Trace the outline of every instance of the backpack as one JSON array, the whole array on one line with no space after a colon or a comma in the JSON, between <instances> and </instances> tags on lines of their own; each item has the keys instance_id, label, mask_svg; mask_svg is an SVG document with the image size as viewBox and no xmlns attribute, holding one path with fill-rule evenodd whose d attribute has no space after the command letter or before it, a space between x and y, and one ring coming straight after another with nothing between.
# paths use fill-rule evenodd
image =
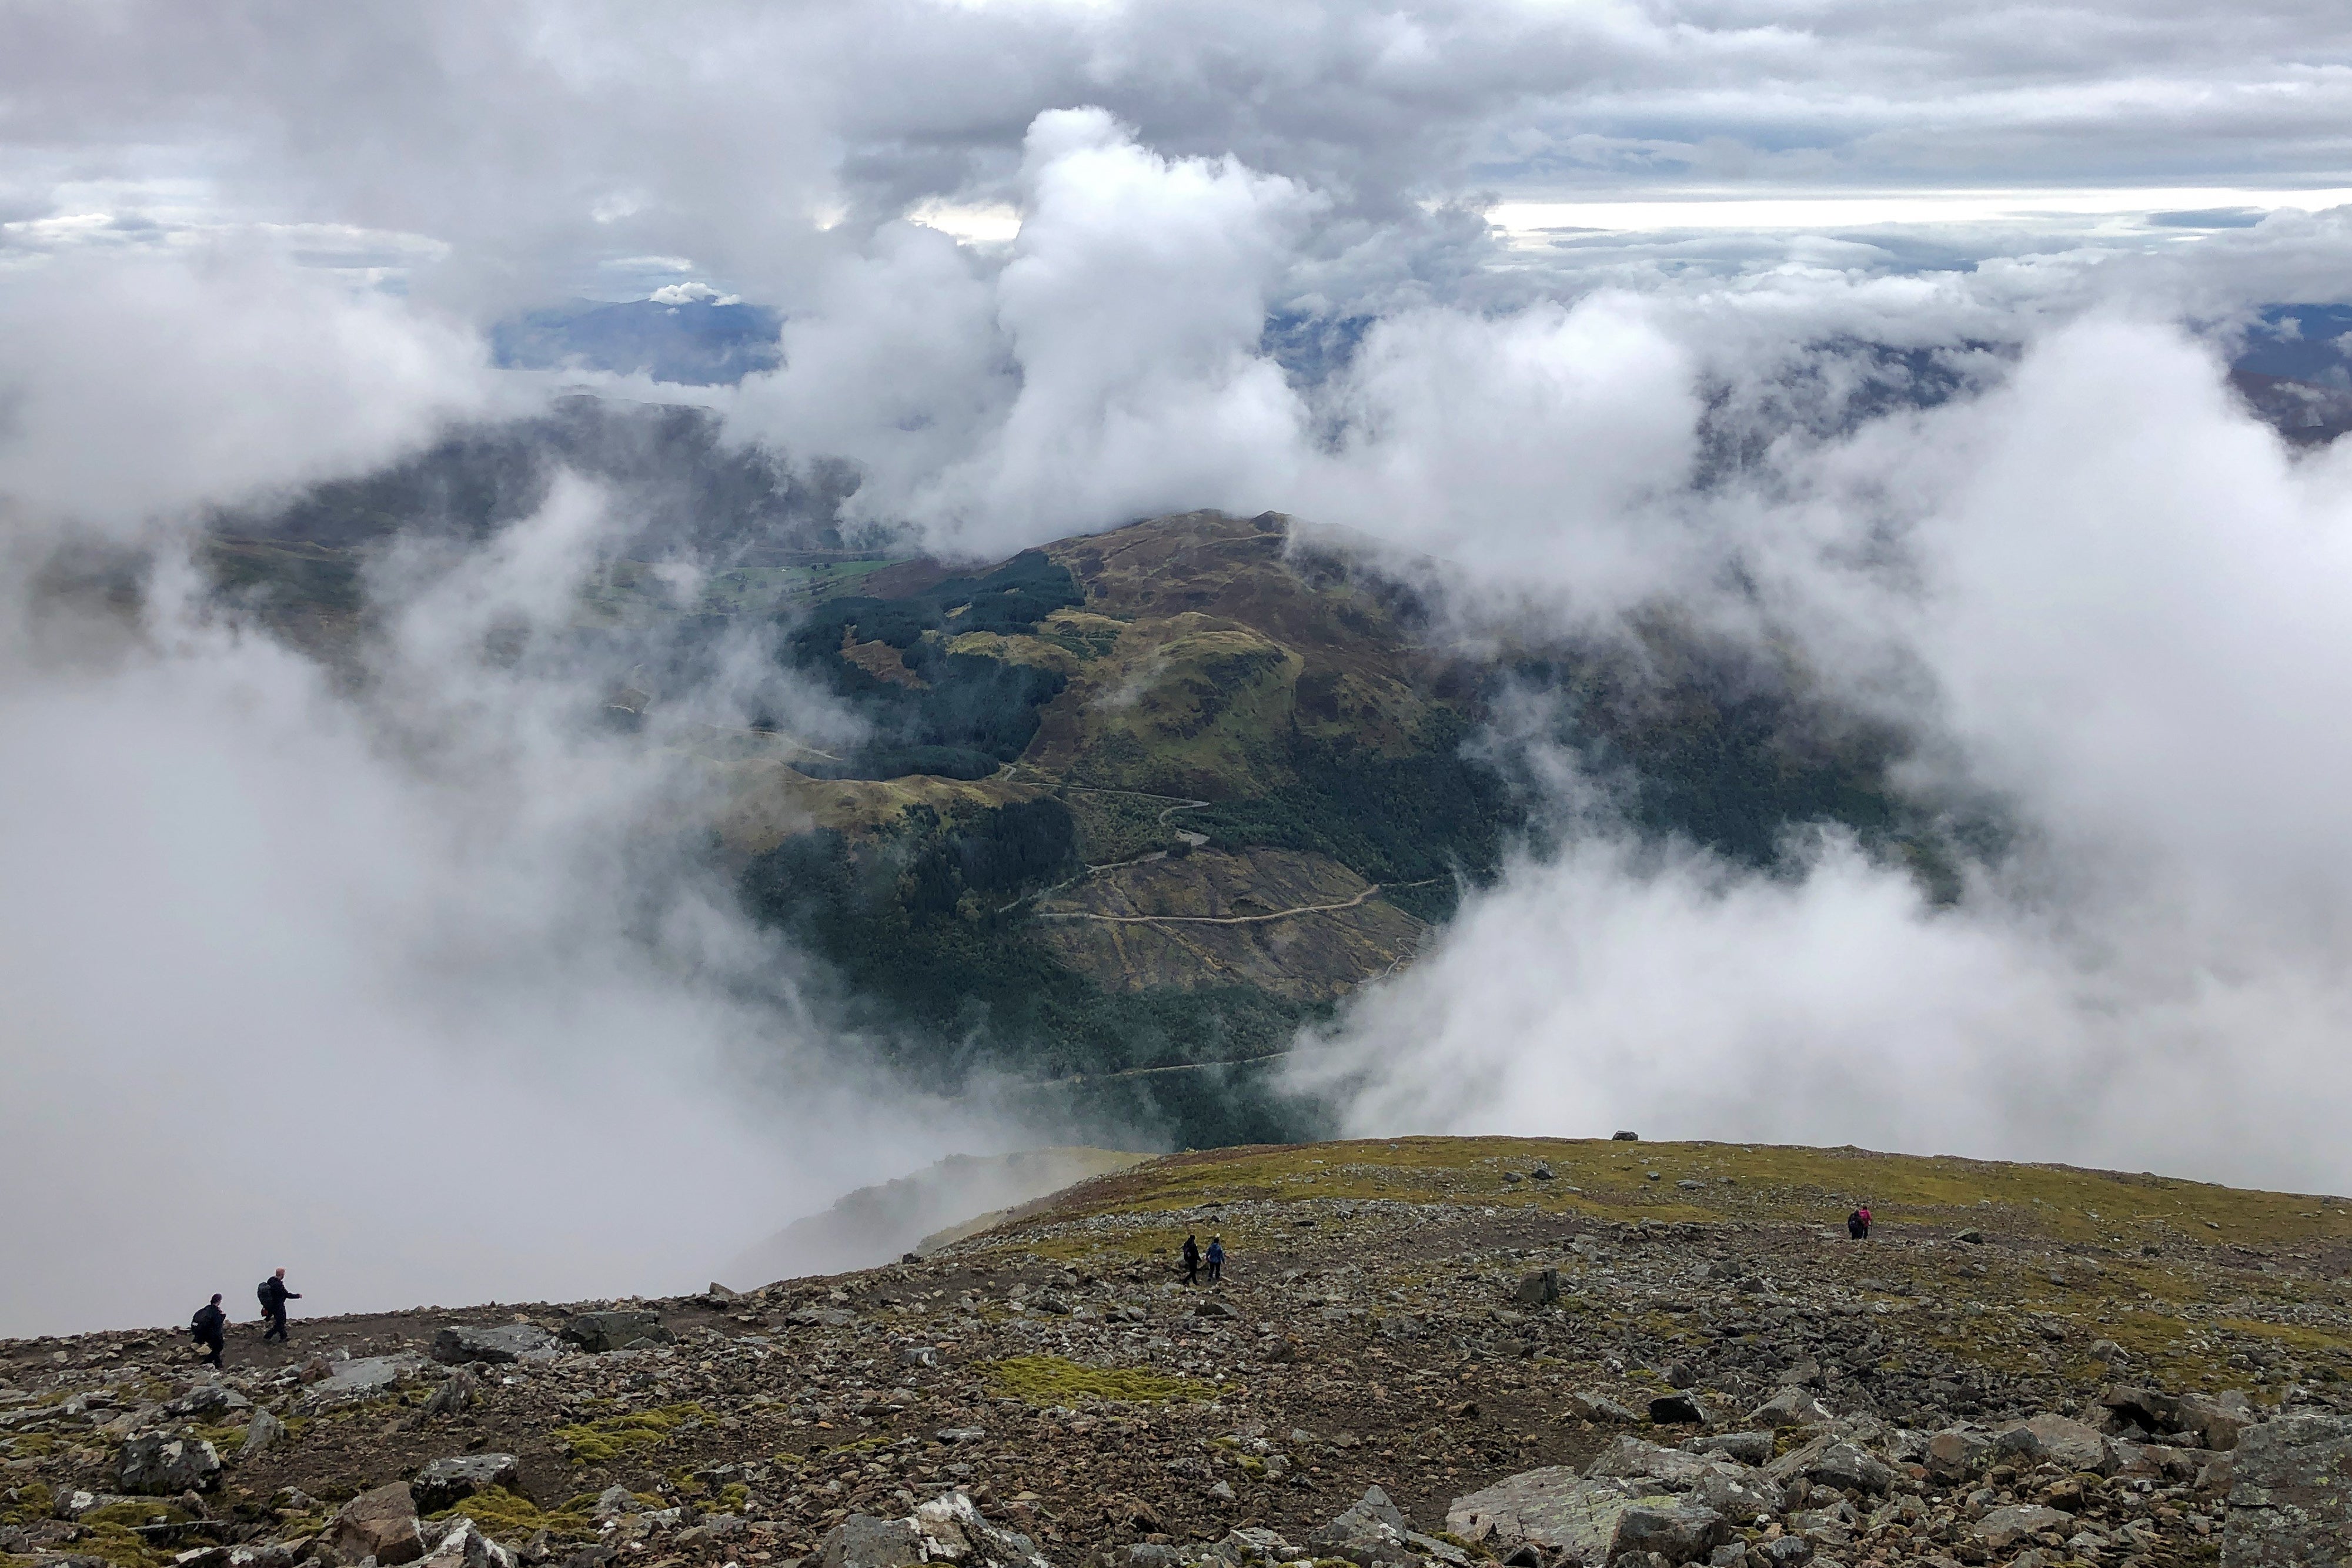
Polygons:
<instances>
[{"instance_id":1,"label":"backpack","mask_svg":"<svg viewBox=\"0 0 2352 1568\"><path fill-rule=\"evenodd\" d=\"M273 1307L270 1287L273 1281L266 1279L257 1286L257 1297L265 1314L268 1314Z\"/></svg>"},{"instance_id":2,"label":"backpack","mask_svg":"<svg viewBox=\"0 0 2352 1568\"><path fill-rule=\"evenodd\" d=\"M205 1334L205 1308L199 1308L192 1318L190 1328L192 1338L202 1340Z\"/></svg>"}]
</instances>

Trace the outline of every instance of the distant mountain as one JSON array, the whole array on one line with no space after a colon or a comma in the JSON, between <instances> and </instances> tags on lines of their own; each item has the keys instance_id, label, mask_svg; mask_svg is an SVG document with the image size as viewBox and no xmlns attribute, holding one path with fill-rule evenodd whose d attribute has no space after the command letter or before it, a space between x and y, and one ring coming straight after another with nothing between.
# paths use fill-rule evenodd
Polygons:
<instances>
[{"instance_id":1,"label":"distant mountain","mask_svg":"<svg viewBox=\"0 0 2352 1568\"><path fill-rule=\"evenodd\" d=\"M656 381L692 385L730 384L753 372L775 369L781 362L781 316L766 308L744 303L684 298L670 303L656 298L614 303L575 300L560 307L534 311L492 328L491 341L496 362L505 368L550 369L583 368L627 374L643 373Z\"/></svg>"}]
</instances>

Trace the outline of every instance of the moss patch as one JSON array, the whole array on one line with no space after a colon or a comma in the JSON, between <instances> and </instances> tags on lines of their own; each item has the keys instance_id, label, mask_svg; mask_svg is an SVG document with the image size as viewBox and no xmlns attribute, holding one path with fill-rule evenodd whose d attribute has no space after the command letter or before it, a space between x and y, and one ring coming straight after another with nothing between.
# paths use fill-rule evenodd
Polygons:
<instances>
[{"instance_id":1,"label":"moss patch","mask_svg":"<svg viewBox=\"0 0 2352 1568\"><path fill-rule=\"evenodd\" d=\"M1093 1367L1053 1355L1016 1356L982 1364L989 1385L997 1393L1042 1406L1066 1405L1082 1398L1146 1402L1204 1400L1213 1396L1215 1390L1191 1380L1136 1368Z\"/></svg>"},{"instance_id":2,"label":"moss patch","mask_svg":"<svg viewBox=\"0 0 2352 1568\"><path fill-rule=\"evenodd\" d=\"M709 1422L709 1415L699 1404L684 1403L557 1427L552 1436L576 1463L604 1463L663 1442L679 1427L688 1422Z\"/></svg>"},{"instance_id":3,"label":"moss patch","mask_svg":"<svg viewBox=\"0 0 2352 1568\"><path fill-rule=\"evenodd\" d=\"M543 1528L555 1537L589 1540L598 1533L597 1524L587 1511L594 1503L594 1494L581 1494L553 1511L542 1511L527 1497L498 1486L487 1489L428 1517L438 1520L461 1516L471 1520L491 1537L501 1540L523 1540Z\"/></svg>"}]
</instances>

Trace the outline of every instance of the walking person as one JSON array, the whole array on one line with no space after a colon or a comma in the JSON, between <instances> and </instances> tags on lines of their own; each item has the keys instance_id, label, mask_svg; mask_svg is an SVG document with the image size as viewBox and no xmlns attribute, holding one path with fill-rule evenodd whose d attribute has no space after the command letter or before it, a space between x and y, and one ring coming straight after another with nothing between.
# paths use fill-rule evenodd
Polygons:
<instances>
[{"instance_id":1,"label":"walking person","mask_svg":"<svg viewBox=\"0 0 2352 1568\"><path fill-rule=\"evenodd\" d=\"M209 1351L199 1360L216 1369L222 1369L226 1316L221 1306L222 1296L215 1292L205 1306L199 1308L192 1319L191 1334L197 1345Z\"/></svg>"},{"instance_id":2,"label":"walking person","mask_svg":"<svg viewBox=\"0 0 2352 1568\"><path fill-rule=\"evenodd\" d=\"M257 1295L268 1325L263 1335L265 1343L273 1338L282 1343L288 1342L287 1301L300 1299L299 1293L290 1291L285 1285L286 1270L279 1266L269 1279L264 1281L257 1289Z\"/></svg>"},{"instance_id":3,"label":"walking person","mask_svg":"<svg viewBox=\"0 0 2352 1568\"><path fill-rule=\"evenodd\" d=\"M1225 1255L1220 1237L1213 1236L1206 1253L1207 1266L1207 1282L1213 1287L1220 1282Z\"/></svg>"},{"instance_id":4,"label":"walking person","mask_svg":"<svg viewBox=\"0 0 2352 1568\"><path fill-rule=\"evenodd\" d=\"M1850 1239L1858 1240L1864 1239L1866 1228L1862 1210L1858 1208L1850 1212L1846 1222Z\"/></svg>"},{"instance_id":5,"label":"walking person","mask_svg":"<svg viewBox=\"0 0 2352 1568\"><path fill-rule=\"evenodd\" d=\"M1872 1210L1865 1204L1857 1210L1860 1222L1859 1239L1868 1239L1873 1218Z\"/></svg>"},{"instance_id":6,"label":"walking person","mask_svg":"<svg viewBox=\"0 0 2352 1568\"><path fill-rule=\"evenodd\" d=\"M1190 1285L1197 1283L1201 1262L1201 1253L1195 1235L1188 1234L1181 1249L1181 1257L1184 1269L1183 1284Z\"/></svg>"}]
</instances>

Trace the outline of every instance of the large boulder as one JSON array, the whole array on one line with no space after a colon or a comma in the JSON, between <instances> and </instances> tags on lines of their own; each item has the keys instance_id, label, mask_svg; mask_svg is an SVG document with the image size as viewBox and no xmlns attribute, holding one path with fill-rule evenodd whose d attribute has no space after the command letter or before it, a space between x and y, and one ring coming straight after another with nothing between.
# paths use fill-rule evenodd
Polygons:
<instances>
[{"instance_id":1,"label":"large boulder","mask_svg":"<svg viewBox=\"0 0 2352 1568\"><path fill-rule=\"evenodd\" d=\"M160 1433L148 1433L128 1438L122 1446L120 1458L120 1481L125 1492L164 1495L208 1490L218 1483L223 1464L210 1442Z\"/></svg>"},{"instance_id":2,"label":"large boulder","mask_svg":"<svg viewBox=\"0 0 2352 1568\"><path fill-rule=\"evenodd\" d=\"M588 1352L600 1354L641 1345L672 1343L674 1336L662 1323L657 1313L643 1310L612 1310L580 1313L565 1321L561 1331L562 1337Z\"/></svg>"},{"instance_id":3,"label":"large boulder","mask_svg":"<svg viewBox=\"0 0 2352 1568\"><path fill-rule=\"evenodd\" d=\"M485 1452L436 1459L422 1468L409 1484L416 1507L425 1512L436 1511L492 1487L514 1488L520 1479L520 1465L516 1455Z\"/></svg>"},{"instance_id":4,"label":"large boulder","mask_svg":"<svg viewBox=\"0 0 2352 1568\"><path fill-rule=\"evenodd\" d=\"M1957 1480L1985 1466L1993 1449L1990 1436L1974 1429L1955 1427L1932 1435L1926 1445L1925 1462L1931 1475L1940 1480Z\"/></svg>"},{"instance_id":5,"label":"large boulder","mask_svg":"<svg viewBox=\"0 0 2352 1568\"><path fill-rule=\"evenodd\" d=\"M1797 1472L1806 1481L1840 1490L1853 1490L1876 1496L1887 1492L1897 1476L1892 1466L1851 1442L1831 1440Z\"/></svg>"},{"instance_id":6,"label":"large boulder","mask_svg":"<svg viewBox=\"0 0 2352 1568\"><path fill-rule=\"evenodd\" d=\"M1624 1548L1620 1546L1621 1527L1628 1511L1638 1506L1672 1510L1679 1500L1663 1493L1645 1497L1637 1484L1606 1479L1587 1479L1570 1467L1551 1467L1521 1473L1452 1502L1446 1517L1447 1533L1505 1555L1523 1546L1580 1563L1612 1563Z\"/></svg>"},{"instance_id":7,"label":"large boulder","mask_svg":"<svg viewBox=\"0 0 2352 1568\"><path fill-rule=\"evenodd\" d=\"M362 1493L345 1505L320 1535L319 1543L351 1563L371 1555L387 1568L415 1561L425 1552L415 1501L405 1483L395 1482Z\"/></svg>"},{"instance_id":8,"label":"large boulder","mask_svg":"<svg viewBox=\"0 0 2352 1568\"><path fill-rule=\"evenodd\" d=\"M2221 1558L2223 1568L2284 1568L2284 1564L2330 1563L2352 1560L2352 1416L2297 1416L2252 1427L2240 1437L2230 1459L2231 1480Z\"/></svg>"},{"instance_id":9,"label":"large boulder","mask_svg":"<svg viewBox=\"0 0 2352 1568\"><path fill-rule=\"evenodd\" d=\"M1703 1455L1717 1455L1748 1465L1759 1466L1769 1463L1773 1457L1776 1445L1774 1435L1769 1431L1745 1431L1699 1437L1689 1440L1685 1446L1686 1451Z\"/></svg>"},{"instance_id":10,"label":"large boulder","mask_svg":"<svg viewBox=\"0 0 2352 1568\"><path fill-rule=\"evenodd\" d=\"M1389 1564L1402 1565L1416 1561L1420 1554L1406 1539L1409 1527L1404 1517L1381 1489L1374 1485L1356 1502L1311 1536L1309 1542L1320 1557L1341 1558L1365 1568Z\"/></svg>"},{"instance_id":11,"label":"large boulder","mask_svg":"<svg viewBox=\"0 0 2352 1568\"><path fill-rule=\"evenodd\" d=\"M386 1396L394 1393L397 1383L414 1377L426 1363L413 1354L349 1359L326 1364L327 1375L306 1389L298 1401L298 1412L308 1415Z\"/></svg>"},{"instance_id":12,"label":"large boulder","mask_svg":"<svg viewBox=\"0 0 2352 1568\"><path fill-rule=\"evenodd\" d=\"M2029 1537L2046 1531L2071 1533L2076 1527L2074 1517L2058 1510L2037 1504L2018 1504L1993 1509L1974 1523L1972 1533L1993 1552L2003 1552Z\"/></svg>"},{"instance_id":13,"label":"large boulder","mask_svg":"<svg viewBox=\"0 0 2352 1568\"><path fill-rule=\"evenodd\" d=\"M1051 1568L1027 1535L990 1523L964 1492L948 1492L921 1504L906 1519L887 1521L856 1513L824 1537L821 1549L821 1568L910 1568L931 1560L947 1560L965 1568Z\"/></svg>"},{"instance_id":14,"label":"large boulder","mask_svg":"<svg viewBox=\"0 0 2352 1568\"><path fill-rule=\"evenodd\" d=\"M1780 1484L1759 1469L1727 1466L1702 1478L1687 1495L1692 1500L1738 1522L1749 1522L1765 1516L1777 1515L1787 1507L1786 1494Z\"/></svg>"},{"instance_id":15,"label":"large boulder","mask_svg":"<svg viewBox=\"0 0 2352 1568\"><path fill-rule=\"evenodd\" d=\"M1636 1425L1643 1419L1641 1415L1608 1396L1596 1392L1571 1392L1565 1401L1572 1413L1584 1419L1620 1425Z\"/></svg>"},{"instance_id":16,"label":"large boulder","mask_svg":"<svg viewBox=\"0 0 2352 1568\"><path fill-rule=\"evenodd\" d=\"M2135 1424L2152 1433L2193 1436L2200 1447L2220 1450L2234 1449L2242 1432L2261 1419L2243 1392L2231 1391L2211 1397L2192 1394L2173 1395L2152 1387L2120 1385L2107 1389L2101 1402L2120 1419Z\"/></svg>"},{"instance_id":17,"label":"large boulder","mask_svg":"<svg viewBox=\"0 0 2352 1568\"><path fill-rule=\"evenodd\" d=\"M1750 1425L1776 1429L1825 1425L1833 1419L1831 1412L1817 1399L1800 1387L1784 1389L1749 1412L1746 1419Z\"/></svg>"},{"instance_id":18,"label":"large boulder","mask_svg":"<svg viewBox=\"0 0 2352 1568\"><path fill-rule=\"evenodd\" d=\"M1648 1552L1663 1556L1669 1563L1681 1564L1701 1560L1730 1538L1731 1526L1721 1514L1703 1505L1686 1500L1634 1502L1619 1517L1616 1538L1611 1548L1611 1561L1622 1552Z\"/></svg>"},{"instance_id":19,"label":"large boulder","mask_svg":"<svg viewBox=\"0 0 2352 1568\"><path fill-rule=\"evenodd\" d=\"M1552 1305L1558 1301L1560 1295L1558 1270L1547 1268L1528 1273L1519 1280L1515 1293L1515 1299L1519 1304L1540 1307Z\"/></svg>"},{"instance_id":20,"label":"large boulder","mask_svg":"<svg viewBox=\"0 0 2352 1568\"><path fill-rule=\"evenodd\" d=\"M1997 1433L1992 1445L1997 1453L2018 1456L2031 1462L2050 1462L2074 1471L2112 1474L2119 1467L2114 1446L2103 1434L2084 1424L2053 1413L2042 1413Z\"/></svg>"},{"instance_id":21,"label":"large boulder","mask_svg":"<svg viewBox=\"0 0 2352 1568\"><path fill-rule=\"evenodd\" d=\"M247 1425L245 1440L238 1451L239 1460L254 1458L288 1437L289 1427L269 1411L262 1409L255 1412Z\"/></svg>"},{"instance_id":22,"label":"large boulder","mask_svg":"<svg viewBox=\"0 0 2352 1568\"><path fill-rule=\"evenodd\" d=\"M492 1326L446 1324L436 1333L431 1351L435 1360L452 1365L478 1363L509 1364L526 1359L551 1359L561 1351L561 1342L547 1331L528 1323L509 1323Z\"/></svg>"},{"instance_id":23,"label":"large boulder","mask_svg":"<svg viewBox=\"0 0 2352 1568\"><path fill-rule=\"evenodd\" d=\"M1620 1437L1588 1466L1584 1474L1591 1479L1646 1479L1658 1482L1657 1490L1675 1491L1688 1490L1721 1461L1708 1456L1669 1448L1630 1436Z\"/></svg>"},{"instance_id":24,"label":"large boulder","mask_svg":"<svg viewBox=\"0 0 2352 1568\"><path fill-rule=\"evenodd\" d=\"M488 1538L474 1521L461 1517L449 1524L419 1563L418 1568L516 1568L516 1556L506 1548Z\"/></svg>"}]
</instances>

